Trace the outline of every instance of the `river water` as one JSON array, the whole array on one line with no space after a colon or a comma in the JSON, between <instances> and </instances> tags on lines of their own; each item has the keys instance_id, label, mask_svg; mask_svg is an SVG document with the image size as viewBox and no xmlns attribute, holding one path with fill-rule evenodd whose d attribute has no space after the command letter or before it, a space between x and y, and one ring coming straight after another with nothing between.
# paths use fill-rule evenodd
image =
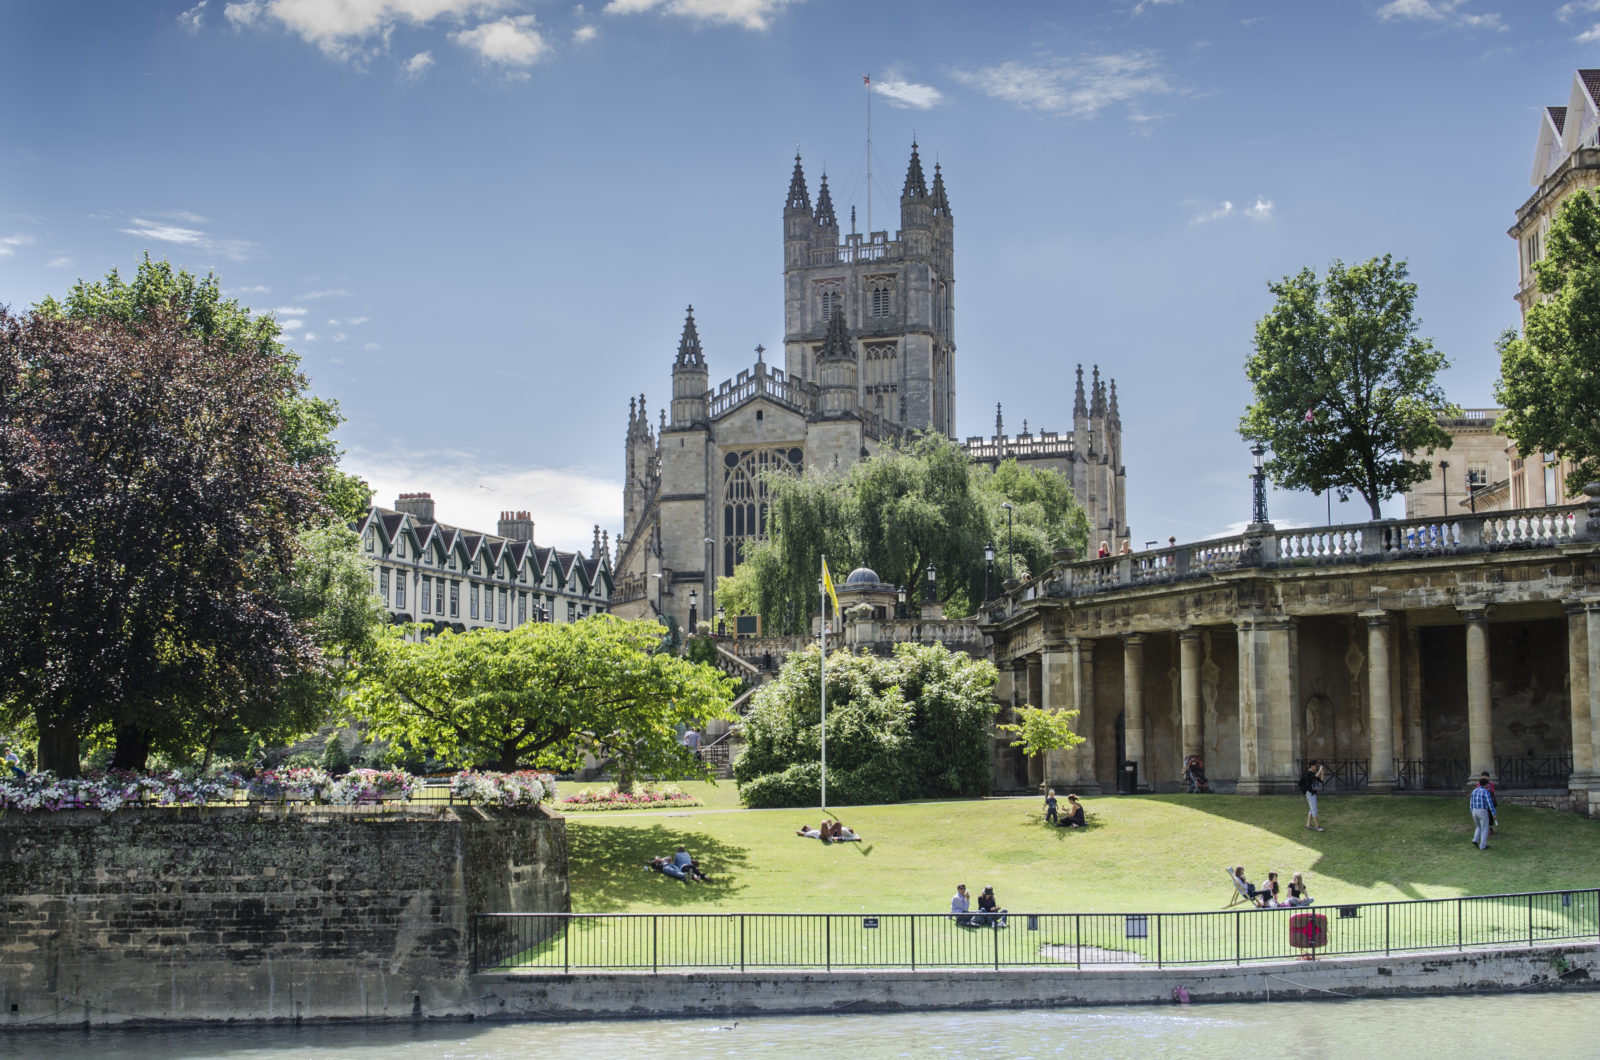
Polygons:
<instances>
[{"instance_id":1,"label":"river water","mask_svg":"<svg viewBox=\"0 0 1600 1060\"><path fill-rule=\"evenodd\" d=\"M101 1060L523 1060L537 1056L674 1058L848 1056L853 1060L908 1057L1053 1057L1206 1058L1469 1057L1481 1055L1534 1055L1569 1058L1600 1056L1600 994L1568 993L1383 1000L1343 1000L1116 1008L747 1018L423 1025L375 1025L286 1028L192 1028L14 1033L0 1035L0 1056L45 1060L92 1057Z\"/></svg>"}]
</instances>

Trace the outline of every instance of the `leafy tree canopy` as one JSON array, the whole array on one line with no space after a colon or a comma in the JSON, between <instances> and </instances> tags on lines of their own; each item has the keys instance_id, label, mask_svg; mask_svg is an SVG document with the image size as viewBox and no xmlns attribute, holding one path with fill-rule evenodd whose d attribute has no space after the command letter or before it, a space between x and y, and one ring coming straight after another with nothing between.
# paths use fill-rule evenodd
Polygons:
<instances>
[{"instance_id":1,"label":"leafy tree canopy","mask_svg":"<svg viewBox=\"0 0 1600 1060\"><path fill-rule=\"evenodd\" d=\"M1417 288L1408 278L1407 265L1386 255L1351 267L1335 259L1322 279L1310 268L1268 286L1278 301L1256 326L1255 350L1244 366L1256 397L1239 423L1241 436L1264 445L1272 452L1264 467L1281 488L1336 492L1342 501L1357 492L1367 501L1373 520L1381 519L1380 502L1431 476L1431 461L1410 457L1451 446L1451 436L1438 424L1438 413L1453 411L1435 377L1449 362L1427 339L1416 336L1419 325L1413 314Z\"/></svg>"},{"instance_id":2,"label":"leafy tree canopy","mask_svg":"<svg viewBox=\"0 0 1600 1060\"><path fill-rule=\"evenodd\" d=\"M1086 739L1073 730L1079 714L1078 710L1051 710L1030 706L1015 710L1016 722L996 725L997 730L1014 733L1017 737L1010 745L1021 749L1024 757L1035 757L1053 750L1064 750L1084 743Z\"/></svg>"},{"instance_id":3,"label":"leafy tree canopy","mask_svg":"<svg viewBox=\"0 0 1600 1060\"><path fill-rule=\"evenodd\" d=\"M936 433L921 434L902 446L886 448L839 475L776 473L767 479L770 502L767 540L748 549L734 575L719 582L717 600L730 614L760 613L767 631L802 632L816 605L820 555L840 577L857 565L871 567L885 582L907 586L915 601L920 601L929 564L935 568L940 596L950 614L965 614L985 593L984 544L993 541L997 550L996 582L1013 573L1019 577L1048 568L1053 548L1083 547L1088 535L1087 517L1063 476L1053 470L1022 467L1010 460L992 472L973 463L956 443ZM1008 562L1005 501L1012 503L1013 558Z\"/></svg>"},{"instance_id":4,"label":"leafy tree canopy","mask_svg":"<svg viewBox=\"0 0 1600 1060\"><path fill-rule=\"evenodd\" d=\"M936 645L899 644L890 659L844 651L827 658L829 804L889 802L907 798L976 795L989 790L990 777L988 726L998 708L990 695L998 677L994 665ZM743 800L750 806L807 806L819 802L821 772L820 651L813 647L791 654L777 678L757 691L743 725L746 748L733 765Z\"/></svg>"},{"instance_id":5,"label":"leafy tree canopy","mask_svg":"<svg viewBox=\"0 0 1600 1060\"><path fill-rule=\"evenodd\" d=\"M36 314L79 322L102 321L134 326L173 313L196 339L225 351L252 351L275 361L286 385L282 404L281 431L286 451L296 464L317 469L320 492L327 507L347 523L361 517L370 502L371 490L360 478L338 470L336 463L339 452L330 435L343 420L335 401L310 394L306 377L298 371L299 357L280 343L281 328L271 316L253 316L234 299L224 299L218 279L213 273L200 279L164 260L154 262L146 252L130 282L114 268L103 281L77 281L63 302L48 296L35 307Z\"/></svg>"},{"instance_id":6,"label":"leafy tree canopy","mask_svg":"<svg viewBox=\"0 0 1600 1060\"><path fill-rule=\"evenodd\" d=\"M585 752L617 759L624 775L709 776L707 770L679 740L676 725L730 718L731 681L713 668L658 651L664 631L661 625L597 615L570 624L528 623L509 631L481 629L459 634L447 632L413 643L392 631L360 665L356 703L377 736L431 748L439 756L463 765L481 763L503 770L531 767L565 771L582 765Z\"/></svg>"},{"instance_id":7,"label":"leafy tree canopy","mask_svg":"<svg viewBox=\"0 0 1600 1060\"><path fill-rule=\"evenodd\" d=\"M321 656L278 593L291 574L296 534L322 515L318 487L326 456L291 457L285 447L284 415L294 387L279 351L266 343L231 348L199 339L186 316L157 307L133 321L93 318L78 321L42 311L19 319L0 309L0 605L7 617L8 635L0 640L0 671L8 675L0 707L32 715L40 738L40 768L75 774L79 738L102 726L117 732L117 766L140 766L152 747L188 745L238 721L238 704L257 702L290 677L321 666Z\"/></svg>"},{"instance_id":8,"label":"leafy tree canopy","mask_svg":"<svg viewBox=\"0 0 1600 1060\"><path fill-rule=\"evenodd\" d=\"M1600 197L1582 189L1567 199L1545 236L1545 256L1533 265L1541 297L1525 314L1525 335L1508 330L1498 342L1502 368L1494 396L1507 411L1497 427L1524 453L1554 452L1576 463L1566 482L1569 495L1577 494L1587 482L1600 481L1600 325Z\"/></svg>"}]
</instances>

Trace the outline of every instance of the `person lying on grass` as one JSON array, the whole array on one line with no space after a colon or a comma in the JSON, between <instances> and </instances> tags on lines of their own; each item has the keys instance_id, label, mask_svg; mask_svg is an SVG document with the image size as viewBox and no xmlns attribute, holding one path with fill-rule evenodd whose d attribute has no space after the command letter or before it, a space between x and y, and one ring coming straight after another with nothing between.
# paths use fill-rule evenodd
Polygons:
<instances>
[{"instance_id":1,"label":"person lying on grass","mask_svg":"<svg viewBox=\"0 0 1600 1060\"><path fill-rule=\"evenodd\" d=\"M842 822L836 820L832 822L829 837L832 842L860 841L860 837L850 829L842 824Z\"/></svg>"},{"instance_id":2,"label":"person lying on grass","mask_svg":"<svg viewBox=\"0 0 1600 1060\"><path fill-rule=\"evenodd\" d=\"M708 878L700 869L698 861L689 854L684 846L679 845L672 858L673 864L677 867L688 877L703 882L707 882Z\"/></svg>"},{"instance_id":3,"label":"person lying on grass","mask_svg":"<svg viewBox=\"0 0 1600 1060\"><path fill-rule=\"evenodd\" d=\"M819 830L803 823L796 832L797 835L805 838L818 839L824 838Z\"/></svg>"},{"instance_id":4,"label":"person lying on grass","mask_svg":"<svg viewBox=\"0 0 1600 1060\"><path fill-rule=\"evenodd\" d=\"M690 878L682 868L675 864L671 858L666 856L662 856L648 860L646 864L647 869L661 873L672 878L680 880L686 884L690 883Z\"/></svg>"}]
</instances>

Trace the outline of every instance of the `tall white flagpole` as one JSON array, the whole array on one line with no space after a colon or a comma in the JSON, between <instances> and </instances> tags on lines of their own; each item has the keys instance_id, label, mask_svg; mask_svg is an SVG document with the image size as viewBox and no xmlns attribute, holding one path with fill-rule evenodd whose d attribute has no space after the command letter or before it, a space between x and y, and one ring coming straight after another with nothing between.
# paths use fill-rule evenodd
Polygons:
<instances>
[{"instance_id":1,"label":"tall white flagpole","mask_svg":"<svg viewBox=\"0 0 1600 1060\"><path fill-rule=\"evenodd\" d=\"M821 810L826 814L826 647L827 621L827 597L825 581L819 579L820 612L819 621L819 634L821 646L820 694L821 712ZM822 570L826 571L825 555L822 559Z\"/></svg>"}]
</instances>

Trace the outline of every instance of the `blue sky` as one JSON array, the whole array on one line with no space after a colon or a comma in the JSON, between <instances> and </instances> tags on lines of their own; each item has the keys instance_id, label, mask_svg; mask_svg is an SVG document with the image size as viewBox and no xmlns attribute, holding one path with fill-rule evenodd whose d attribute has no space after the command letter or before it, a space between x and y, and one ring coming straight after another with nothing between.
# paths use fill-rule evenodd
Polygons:
<instances>
[{"instance_id":1,"label":"blue sky","mask_svg":"<svg viewBox=\"0 0 1600 1060\"><path fill-rule=\"evenodd\" d=\"M1424 329L1454 362L1444 379L1452 399L1467 407L1490 405L1496 334L1515 323L1516 246L1504 233L1526 196L1540 106L1564 103L1574 68L1600 62L1600 1L1414 0L1293 4L1272 0L1063 0L1056 2L846 0L300 0L104 3L0 0L7 50L0 91L12 104L0 142L0 302L19 308L152 252L194 271L215 270L228 292L281 320L317 391L342 403L347 466L369 477L386 505L398 490L431 490L446 521L487 529L501 508L531 508L541 544L586 548L594 522L617 534L627 400L642 390L661 408L686 303L693 302L714 381L750 365L753 346L781 347L781 207L797 142L812 184L826 165L840 213L866 206L864 74L872 74L874 227L892 227L911 139L943 166L955 217L958 434L990 433L1001 400L1008 428L1069 429L1073 365L1098 363L1119 382L1134 540L1205 537L1248 518L1248 457L1234 430L1249 391L1241 369L1272 278L1389 252L1410 261ZM1323 522L1320 498L1274 493L1271 513L1281 522ZM1355 500L1333 512L1355 522L1364 508Z\"/></svg>"}]
</instances>

